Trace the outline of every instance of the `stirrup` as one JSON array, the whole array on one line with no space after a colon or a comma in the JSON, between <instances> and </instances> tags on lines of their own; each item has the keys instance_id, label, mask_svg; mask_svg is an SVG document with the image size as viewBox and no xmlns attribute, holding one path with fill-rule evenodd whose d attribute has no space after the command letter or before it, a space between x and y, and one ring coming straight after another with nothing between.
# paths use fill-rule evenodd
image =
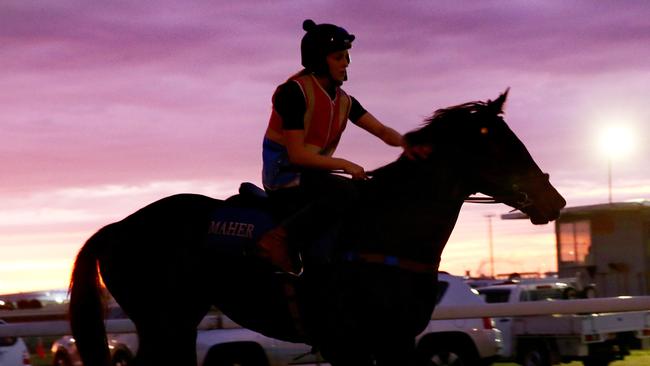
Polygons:
<instances>
[{"instance_id":1,"label":"stirrup","mask_svg":"<svg viewBox=\"0 0 650 366\"><path fill-rule=\"evenodd\" d=\"M292 276L290 277L298 278L302 276L304 272L304 266L300 265L300 269L297 273L293 271L289 271L281 270L274 271L274 274L285 275ZM298 260L302 265L302 257L298 252Z\"/></svg>"}]
</instances>

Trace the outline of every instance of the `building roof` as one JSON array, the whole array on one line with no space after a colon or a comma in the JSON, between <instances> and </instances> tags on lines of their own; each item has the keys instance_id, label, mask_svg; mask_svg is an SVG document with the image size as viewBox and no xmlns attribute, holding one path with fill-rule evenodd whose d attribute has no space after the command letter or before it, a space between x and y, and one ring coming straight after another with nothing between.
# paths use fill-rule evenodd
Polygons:
<instances>
[{"instance_id":1,"label":"building roof","mask_svg":"<svg viewBox=\"0 0 650 366\"><path fill-rule=\"evenodd\" d=\"M627 211L641 211L646 210L650 212L650 200L640 200L642 201L624 202L617 202L582 206L566 207L561 210L561 217L590 214L598 212ZM501 215L501 219L507 220L520 219L528 219L527 215L518 211L517 212L509 213Z\"/></svg>"}]
</instances>

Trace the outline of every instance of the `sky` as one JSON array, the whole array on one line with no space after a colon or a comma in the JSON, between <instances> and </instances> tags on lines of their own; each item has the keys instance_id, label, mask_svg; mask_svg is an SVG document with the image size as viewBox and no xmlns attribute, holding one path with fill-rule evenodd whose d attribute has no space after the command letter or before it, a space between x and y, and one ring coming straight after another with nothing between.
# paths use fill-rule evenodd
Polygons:
<instances>
[{"instance_id":1,"label":"sky","mask_svg":"<svg viewBox=\"0 0 650 366\"><path fill-rule=\"evenodd\" d=\"M598 147L598 134L609 125L632 130L627 155L611 160L613 200L650 199L650 149L645 143L650 135L650 17L649 1L365 1L343 0L315 1L101 1L71 0L49 1L3 0L0 5L0 293L66 287L74 256L86 239L100 227L123 218L144 205L171 194L189 191L223 199L234 193L242 180L260 184L261 142L270 112L270 98L276 86L300 68L300 43L303 19L340 25L355 35L345 90L384 123L403 133L416 127L436 109L469 101L491 99L511 87L505 119L571 206L608 202L607 158ZM554 225L534 226L525 220L505 221L498 218L510 209L503 205L466 205L444 253L441 268L455 274L489 274L488 215L492 215L495 273L556 270ZM336 153L371 170L392 161L401 153L351 124Z\"/></svg>"}]
</instances>

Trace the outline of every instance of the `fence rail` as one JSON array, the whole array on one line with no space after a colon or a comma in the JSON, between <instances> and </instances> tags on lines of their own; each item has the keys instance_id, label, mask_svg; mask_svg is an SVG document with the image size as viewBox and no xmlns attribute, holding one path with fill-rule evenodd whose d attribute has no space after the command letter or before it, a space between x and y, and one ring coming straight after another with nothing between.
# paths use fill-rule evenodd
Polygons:
<instances>
[{"instance_id":1,"label":"fence rail","mask_svg":"<svg viewBox=\"0 0 650 366\"><path fill-rule=\"evenodd\" d=\"M625 297L545 301L511 304L504 303L494 304L486 304L479 306L441 306L436 308L433 315L433 320L512 316L525 316L563 314L581 314L604 313L638 311L649 311L646 322L650 322L650 296L640 296L638 297ZM70 327L66 319L67 309L64 305L52 309L0 311L0 319L5 319L11 323L0 325L0 337L7 336L46 336L70 334ZM105 321L108 333L130 333L135 331L134 323L127 319L110 319ZM218 316L208 316L199 324L199 329L231 328L236 326L224 317Z\"/></svg>"}]
</instances>

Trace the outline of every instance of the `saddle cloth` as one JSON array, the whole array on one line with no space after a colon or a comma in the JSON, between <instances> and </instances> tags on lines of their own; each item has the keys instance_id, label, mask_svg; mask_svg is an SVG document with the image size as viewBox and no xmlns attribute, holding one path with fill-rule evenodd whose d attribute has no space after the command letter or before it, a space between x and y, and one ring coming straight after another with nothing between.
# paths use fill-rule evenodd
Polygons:
<instances>
[{"instance_id":1,"label":"saddle cloth","mask_svg":"<svg viewBox=\"0 0 650 366\"><path fill-rule=\"evenodd\" d=\"M251 183L242 183L238 194L227 199L224 205L218 208L211 214L206 243L207 247L218 252L231 255L249 255L255 250L255 244L265 232L276 226L277 221L273 216L266 194L263 190Z\"/></svg>"}]
</instances>

